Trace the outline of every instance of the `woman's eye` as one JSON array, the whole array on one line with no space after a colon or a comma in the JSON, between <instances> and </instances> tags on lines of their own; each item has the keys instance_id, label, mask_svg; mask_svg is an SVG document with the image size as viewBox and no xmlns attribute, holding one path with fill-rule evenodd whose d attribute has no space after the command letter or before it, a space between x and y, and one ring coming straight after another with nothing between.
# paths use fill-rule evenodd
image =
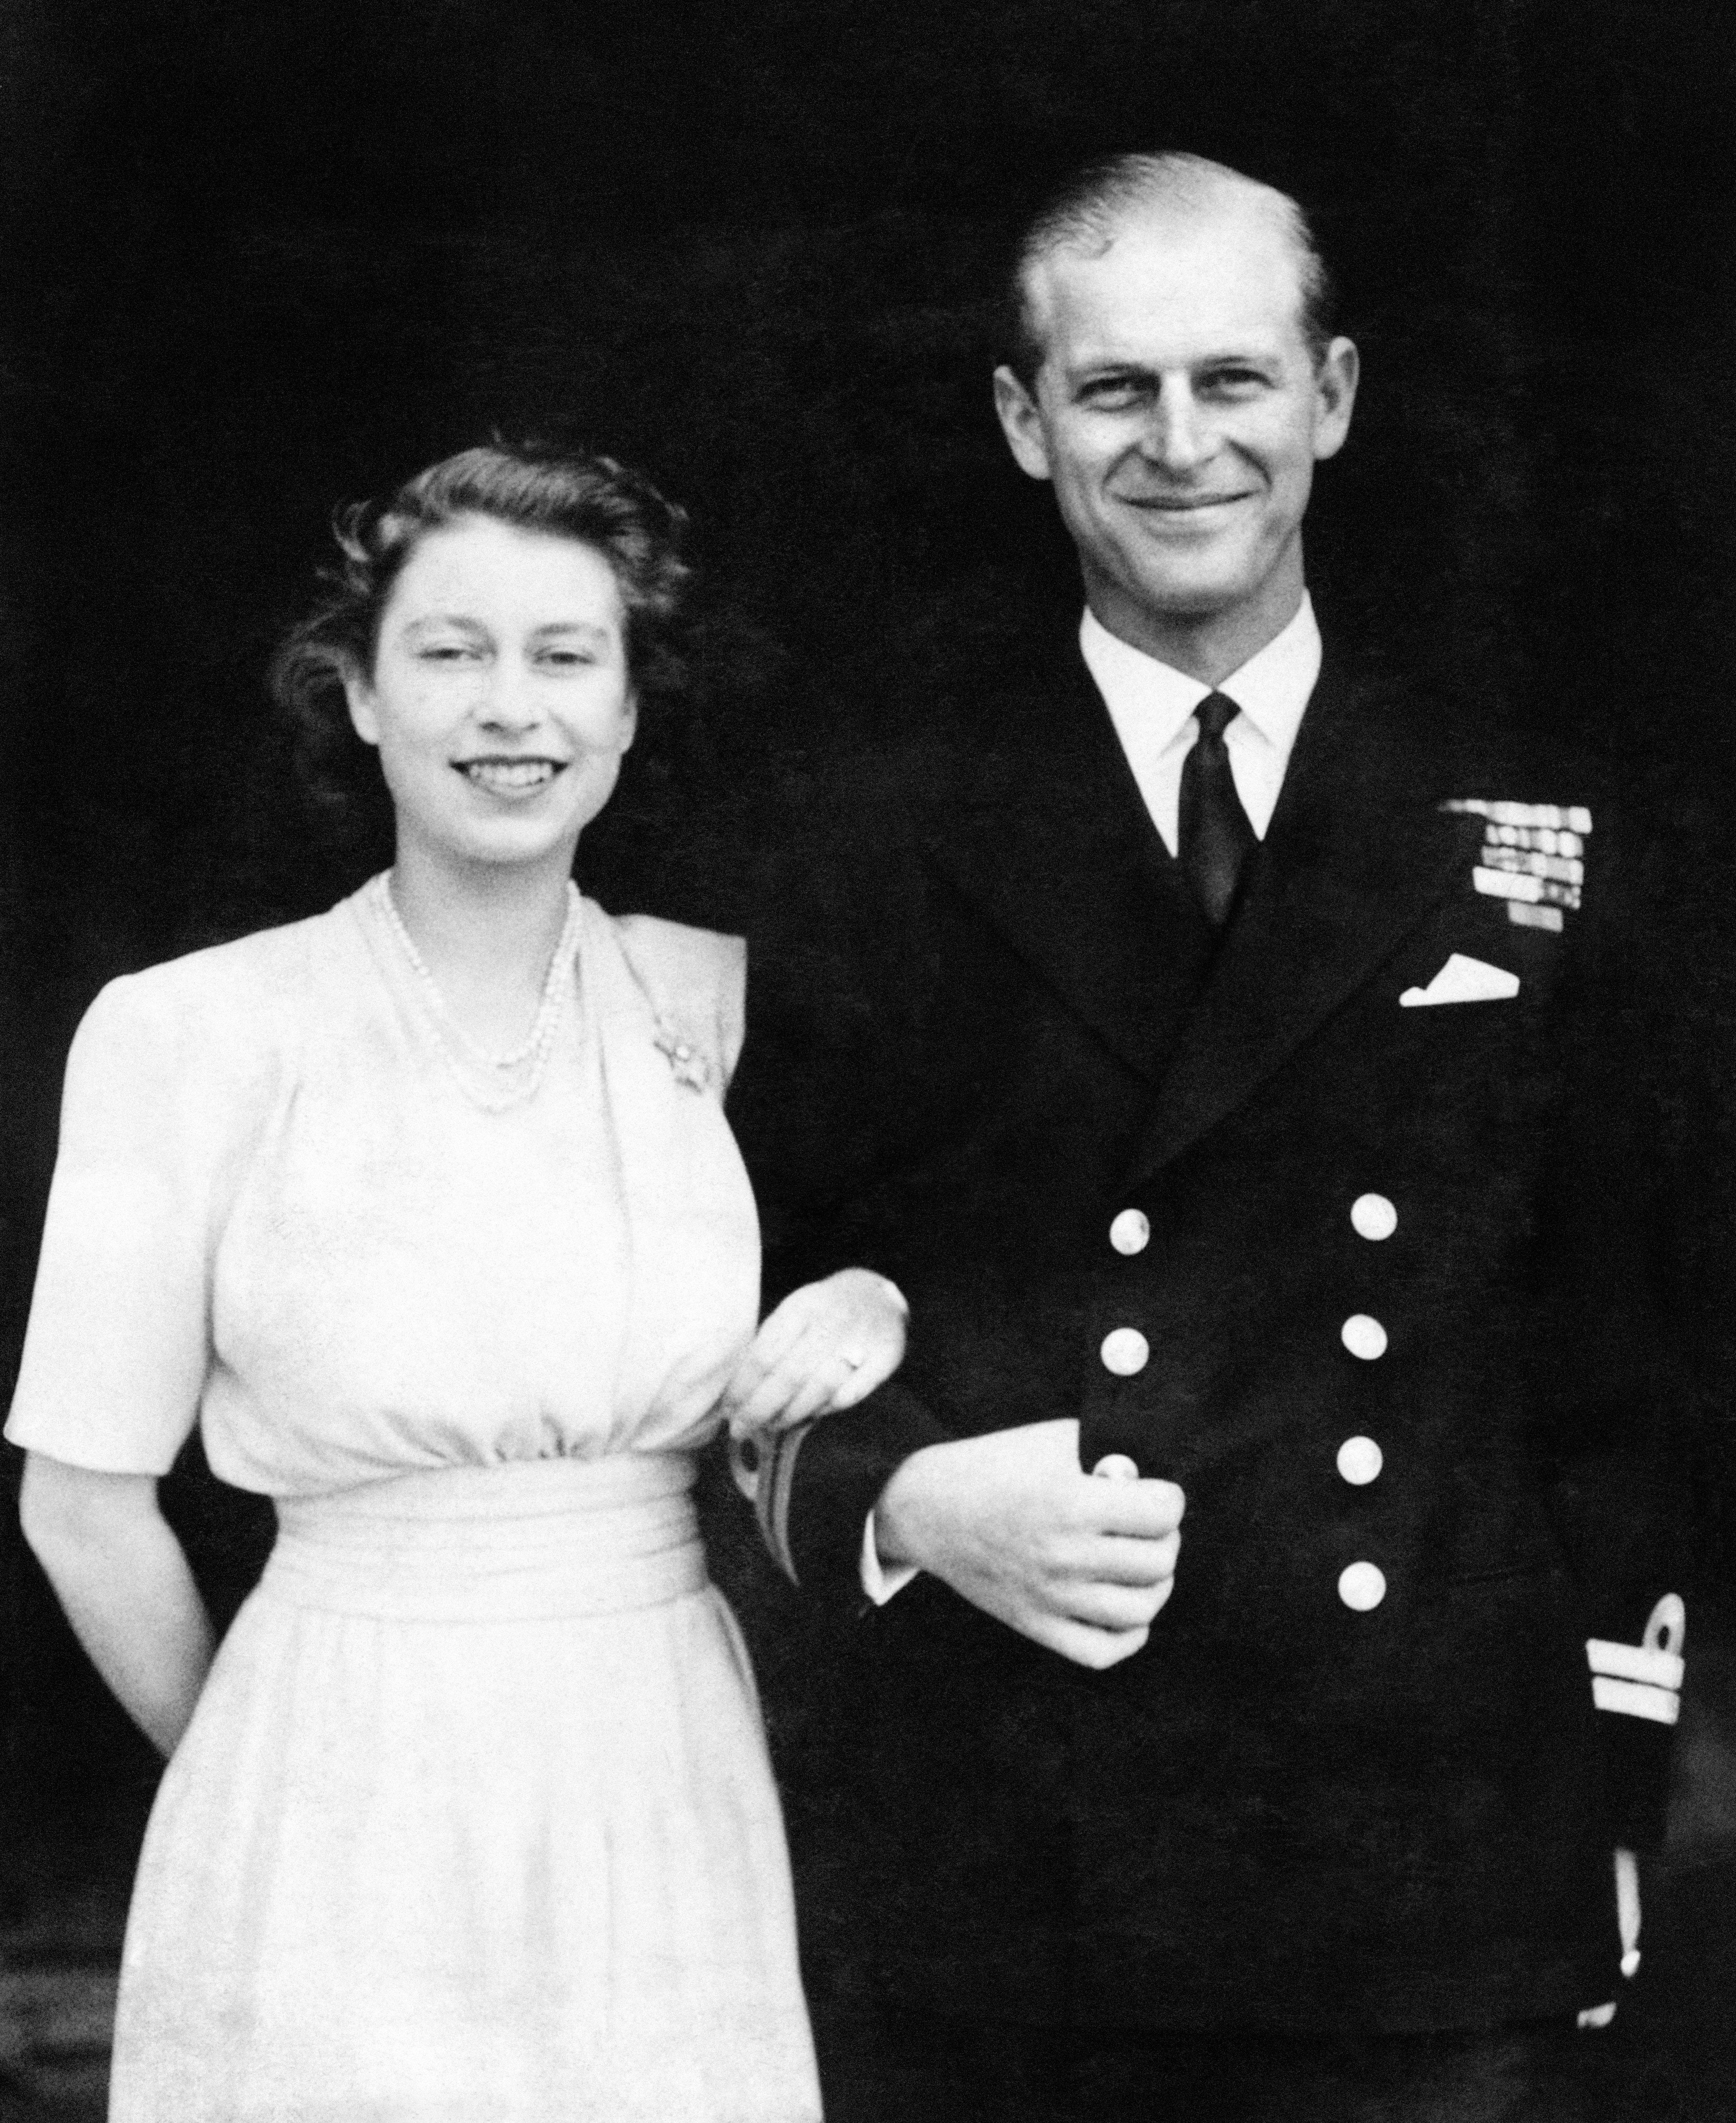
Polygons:
<instances>
[{"instance_id":1,"label":"woman's eye","mask_svg":"<svg viewBox=\"0 0 1736 2123\"><path fill-rule=\"evenodd\" d=\"M425 663L451 663L471 660L480 653L467 644L437 643L425 644L417 650L418 659Z\"/></svg>"}]
</instances>

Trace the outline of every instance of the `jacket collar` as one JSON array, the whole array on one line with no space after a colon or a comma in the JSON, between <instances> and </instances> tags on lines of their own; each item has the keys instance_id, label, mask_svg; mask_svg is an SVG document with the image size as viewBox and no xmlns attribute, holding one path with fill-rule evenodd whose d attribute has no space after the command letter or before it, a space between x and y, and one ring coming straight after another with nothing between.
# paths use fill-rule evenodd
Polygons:
<instances>
[{"instance_id":1,"label":"jacket collar","mask_svg":"<svg viewBox=\"0 0 1736 2123\"><path fill-rule=\"evenodd\" d=\"M1367 977L1441 899L1461 887L1478 840L1480 822L1439 810L1444 767L1412 722L1395 728L1392 704L1358 692L1329 649L1266 838L1255 859L1239 909L1221 944L1213 936L1149 818L1074 636L1036 667L1038 682L1008 686L970 768L970 783L926 840L928 855L982 908L1026 959L1126 1065L1152 1083L1155 1099L1130 1181L1160 1169L1244 1102Z\"/></svg>"},{"instance_id":2,"label":"jacket collar","mask_svg":"<svg viewBox=\"0 0 1736 2123\"><path fill-rule=\"evenodd\" d=\"M1442 812L1443 765L1412 723L1395 728L1393 703L1377 704L1355 691L1330 652L1306 716L1273 820L1208 983L1181 1033L1129 1179L1135 1183L1168 1164L1246 1100L1351 995L1441 900L1462 888L1479 841L1481 821Z\"/></svg>"},{"instance_id":3,"label":"jacket collar","mask_svg":"<svg viewBox=\"0 0 1736 2123\"><path fill-rule=\"evenodd\" d=\"M1097 689L1083 668L1074 630L1036 669L1038 682L1010 685L994 704L996 719L969 765L969 789L953 798L925 845L930 858L989 915L1019 952L1124 1062L1156 1086L1167 1069L1183 1018L1196 996L1214 940L1151 822Z\"/></svg>"}]
</instances>

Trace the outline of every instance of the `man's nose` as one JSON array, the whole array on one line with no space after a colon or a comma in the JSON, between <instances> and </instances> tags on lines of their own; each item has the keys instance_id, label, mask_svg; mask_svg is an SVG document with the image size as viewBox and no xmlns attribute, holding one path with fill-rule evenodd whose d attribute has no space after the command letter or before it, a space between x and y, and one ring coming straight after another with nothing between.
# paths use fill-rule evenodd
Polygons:
<instances>
[{"instance_id":1,"label":"man's nose","mask_svg":"<svg viewBox=\"0 0 1736 2123\"><path fill-rule=\"evenodd\" d=\"M1211 440L1209 427L1193 394L1186 386L1172 387L1167 384L1153 401L1141 440L1142 450L1149 460L1167 470L1184 472L1194 469L1210 453Z\"/></svg>"}]
</instances>

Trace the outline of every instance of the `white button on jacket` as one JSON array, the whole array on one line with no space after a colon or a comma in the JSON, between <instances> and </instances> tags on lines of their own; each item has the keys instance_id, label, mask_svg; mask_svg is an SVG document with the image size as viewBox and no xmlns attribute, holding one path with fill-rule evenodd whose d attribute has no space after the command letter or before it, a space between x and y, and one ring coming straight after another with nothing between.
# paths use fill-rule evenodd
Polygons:
<instances>
[{"instance_id":1,"label":"white button on jacket","mask_svg":"<svg viewBox=\"0 0 1736 2123\"><path fill-rule=\"evenodd\" d=\"M1131 1376L1144 1370L1149 1358L1149 1346L1145 1336L1135 1329L1124 1327L1112 1330L1102 1343L1100 1354L1105 1367L1117 1376Z\"/></svg>"},{"instance_id":2,"label":"white button on jacket","mask_svg":"<svg viewBox=\"0 0 1736 2123\"><path fill-rule=\"evenodd\" d=\"M1383 1454L1378 1442L1369 1436L1359 1435L1346 1439L1339 1447L1336 1460L1336 1469L1344 1481L1354 1486L1364 1486L1378 1478L1383 1465Z\"/></svg>"},{"instance_id":3,"label":"white button on jacket","mask_svg":"<svg viewBox=\"0 0 1736 2123\"><path fill-rule=\"evenodd\" d=\"M1337 1588L1340 1599L1347 1608L1357 1612L1367 1612L1377 1607L1385 1599L1387 1586L1384 1575L1374 1563L1364 1560L1347 1565L1339 1577Z\"/></svg>"},{"instance_id":4,"label":"white button on jacket","mask_svg":"<svg viewBox=\"0 0 1736 2123\"><path fill-rule=\"evenodd\" d=\"M1357 1197L1351 1206L1350 1215L1352 1226L1359 1235L1370 1241L1384 1241L1396 1231L1398 1220L1396 1207L1388 1198L1377 1193L1366 1193Z\"/></svg>"},{"instance_id":5,"label":"white button on jacket","mask_svg":"<svg viewBox=\"0 0 1736 2123\"><path fill-rule=\"evenodd\" d=\"M1388 1344L1387 1332L1378 1320L1368 1315L1356 1313L1345 1321L1341 1331L1343 1346L1354 1356L1364 1361L1373 1361L1384 1354Z\"/></svg>"}]
</instances>

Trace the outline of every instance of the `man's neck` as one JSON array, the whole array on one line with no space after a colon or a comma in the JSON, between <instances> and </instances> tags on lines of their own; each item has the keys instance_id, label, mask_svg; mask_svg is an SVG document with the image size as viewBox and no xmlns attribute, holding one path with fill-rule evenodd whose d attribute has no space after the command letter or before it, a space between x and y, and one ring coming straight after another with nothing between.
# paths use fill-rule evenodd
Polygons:
<instances>
[{"instance_id":1,"label":"man's neck","mask_svg":"<svg viewBox=\"0 0 1736 2123\"><path fill-rule=\"evenodd\" d=\"M1287 585L1284 596L1219 612L1193 614L1152 611L1087 579L1087 601L1099 623L1109 632L1146 654L1208 687L1216 687L1282 633L1300 608L1304 588L1298 573L1293 588Z\"/></svg>"}]
</instances>

